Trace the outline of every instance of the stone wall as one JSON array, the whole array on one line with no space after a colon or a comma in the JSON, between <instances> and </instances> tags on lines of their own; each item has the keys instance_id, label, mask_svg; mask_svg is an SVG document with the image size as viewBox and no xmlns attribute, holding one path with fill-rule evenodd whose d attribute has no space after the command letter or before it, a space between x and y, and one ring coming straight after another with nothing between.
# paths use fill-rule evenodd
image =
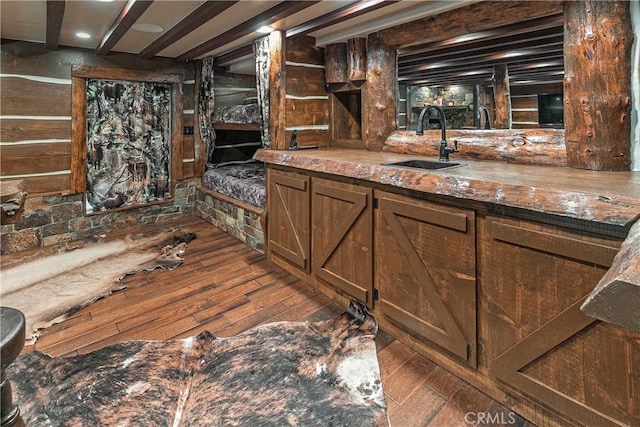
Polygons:
<instances>
[{"instance_id":1,"label":"stone wall","mask_svg":"<svg viewBox=\"0 0 640 427\"><path fill-rule=\"evenodd\" d=\"M264 235L262 225L260 219L260 215L214 197L197 189L196 213L207 221L234 237L245 243L253 249L264 254Z\"/></svg>"},{"instance_id":2,"label":"stone wall","mask_svg":"<svg viewBox=\"0 0 640 427\"><path fill-rule=\"evenodd\" d=\"M200 183L200 179L192 178L176 183L173 199L169 202L145 207L98 214L84 215L83 204L83 194L60 195L27 197L24 211L17 223L0 225L0 254L11 253L83 239L112 231L160 222L195 213L196 188Z\"/></svg>"}]
</instances>

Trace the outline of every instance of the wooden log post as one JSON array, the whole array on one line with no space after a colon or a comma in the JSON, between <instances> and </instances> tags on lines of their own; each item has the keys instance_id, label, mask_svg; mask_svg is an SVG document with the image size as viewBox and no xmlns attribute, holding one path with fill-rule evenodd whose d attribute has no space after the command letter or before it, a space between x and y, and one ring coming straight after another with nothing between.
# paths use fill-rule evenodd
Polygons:
<instances>
[{"instance_id":1,"label":"wooden log post","mask_svg":"<svg viewBox=\"0 0 640 427\"><path fill-rule=\"evenodd\" d=\"M565 26L564 59L565 74L564 79L564 117L568 162L569 167L596 170L630 170L631 154L631 50L634 38L630 14L630 3L626 1L573 1L564 3ZM614 68L619 71L611 73Z\"/></svg>"},{"instance_id":2,"label":"wooden log post","mask_svg":"<svg viewBox=\"0 0 640 427\"><path fill-rule=\"evenodd\" d=\"M508 68L506 64L499 64L494 66L494 74L492 78L495 106L495 125L496 129L511 129L512 123L511 104L511 100L509 82Z\"/></svg>"},{"instance_id":3,"label":"wooden log post","mask_svg":"<svg viewBox=\"0 0 640 427\"><path fill-rule=\"evenodd\" d=\"M359 37L361 38L352 38L347 41L347 72L349 81L361 81L366 80L366 38Z\"/></svg>"},{"instance_id":4,"label":"wooden log post","mask_svg":"<svg viewBox=\"0 0 640 427\"><path fill-rule=\"evenodd\" d=\"M286 39L283 31L272 31L269 36L270 61L269 74L270 89L269 96L270 109L269 120L269 124L271 143L271 149L282 150L288 146L286 139L286 44Z\"/></svg>"},{"instance_id":5,"label":"wooden log post","mask_svg":"<svg viewBox=\"0 0 640 427\"><path fill-rule=\"evenodd\" d=\"M381 151L388 136L396 129L395 96L397 89L396 50L388 45L380 38L379 33L371 33L367 41L367 81L364 87L363 100L364 133L363 137L366 150Z\"/></svg>"},{"instance_id":6,"label":"wooden log post","mask_svg":"<svg viewBox=\"0 0 640 427\"><path fill-rule=\"evenodd\" d=\"M326 83L330 84L335 83L343 83L347 82L347 43L335 43L333 44L329 44L325 46L325 75Z\"/></svg>"}]
</instances>

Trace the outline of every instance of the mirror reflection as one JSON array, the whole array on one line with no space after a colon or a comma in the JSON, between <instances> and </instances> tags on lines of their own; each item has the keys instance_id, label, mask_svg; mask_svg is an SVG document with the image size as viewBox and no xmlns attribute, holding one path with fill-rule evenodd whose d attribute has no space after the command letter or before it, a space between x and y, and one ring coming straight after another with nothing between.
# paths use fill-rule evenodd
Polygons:
<instances>
[{"instance_id":1,"label":"mirror reflection","mask_svg":"<svg viewBox=\"0 0 640 427\"><path fill-rule=\"evenodd\" d=\"M398 50L399 111L398 122L401 129L415 131L421 110L427 105L439 105L446 115L447 129L543 128L563 128L562 94L563 66L563 14L558 14L459 36L440 41L415 44ZM424 119L424 129L437 129L441 125L437 117L429 116ZM496 101L506 100L509 109L496 109Z\"/></svg>"}]
</instances>

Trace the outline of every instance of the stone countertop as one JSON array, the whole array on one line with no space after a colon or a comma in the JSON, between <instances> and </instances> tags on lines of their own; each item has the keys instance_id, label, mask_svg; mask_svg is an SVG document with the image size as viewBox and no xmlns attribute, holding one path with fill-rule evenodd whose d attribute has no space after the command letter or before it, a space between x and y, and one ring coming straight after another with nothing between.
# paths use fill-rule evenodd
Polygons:
<instances>
[{"instance_id":1,"label":"stone countertop","mask_svg":"<svg viewBox=\"0 0 640 427\"><path fill-rule=\"evenodd\" d=\"M327 148L290 151L262 149L255 154L256 159L267 163L364 180L427 193L489 203L616 226L628 227L640 217L640 172L609 172L581 170L564 167L523 165L492 161L457 160L453 154L451 162L461 163L461 166L438 170L419 170L381 164L411 159L438 160L432 157L381 152L374 152L356 149Z\"/></svg>"}]
</instances>

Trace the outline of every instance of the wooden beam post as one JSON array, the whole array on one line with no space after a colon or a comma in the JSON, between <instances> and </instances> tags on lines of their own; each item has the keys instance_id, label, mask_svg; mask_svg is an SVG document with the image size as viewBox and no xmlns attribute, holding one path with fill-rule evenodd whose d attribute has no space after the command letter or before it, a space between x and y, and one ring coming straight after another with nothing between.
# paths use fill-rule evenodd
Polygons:
<instances>
[{"instance_id":1,"label":"wooden beam post","mask_svg":"<svg viewBox=\"0 0 640 427\"><path fill-rule=\"evenodd\" d=\"M512 124L511 103L508 69L507 64L499 64L494 66L494 74L492 78L495 106L495 125L496 129L511 129Z\"/></svg>"},{"instance_id":2,"label":"wooden beam post","mask_svg":"<svg viewBox=\"0 0 640 427\"><path fill-rule=\"evenodd\" d=\"M634 38L630 14L630 3L626 1L564 1L565 31L564 54L564 117L568 163L570 167L595 170L629 170L631 161L631 50Z\"/></svg>"},{"instance_id":3,"label":"wooden beam post","mask_svg":"<svg viewBox=\"0 0 640 427\"><path fill-rule=\"evenodd\" d=\"M347 43L333 43L325 46L325 79L327 84L338 83L343 83L347 82Z\"/></svg>"},{"instance_id":4,"label":"wooden beam post","mask_svg":"<svg viewBox=\"0 0 640 427\"><path fill-rule=\"evenodd\" d=\"M352 38L347 41L347 72L349 81L362 81L366 79L366 38Z\"/></svg>"},{"instance_id":5,"label":"wooden beam post","mask_svg":"<svg viewBox=\"0 0 640 427\"><path fill-rule=\"evenodd\" d=\"M368 36L367 47L367 79L363 95L363 117L364 133L363 137L366 150L381 151L388 136L396 129L395 96L397 92L397 71L396 50L388 45L380 38L379 33L373 33Z\"/></svg>"}]
</instances>

